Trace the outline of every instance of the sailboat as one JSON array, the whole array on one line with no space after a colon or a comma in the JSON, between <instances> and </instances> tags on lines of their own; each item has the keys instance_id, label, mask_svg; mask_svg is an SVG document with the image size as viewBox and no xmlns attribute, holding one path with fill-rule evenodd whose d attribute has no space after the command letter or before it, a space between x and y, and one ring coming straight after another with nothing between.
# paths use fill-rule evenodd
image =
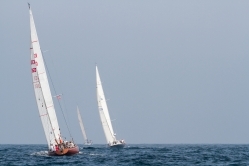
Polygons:
<instances>
[{"instance_id":1,"label":"sailboat","mask_svg":"<svg viewBox=\"0 0 249 166\"><path fill-rule=\"evenodd\" d=\"M85 130L83 124L81 116L79 110L78 106L77 109L78 118L80 125L81 129L84 139L84 145L92 145L92 141L91 140L87 140L89 139L87 138Z\"/></svg>"},{"instance_id":2,"label":"sailboat","mask_svg":"<svg viewBox=\"0 0 249 166\"><path fill-rule=\"evenodd\" d=\"M116 135L113 130L112 124L110 118L108 109L104 93L102 86L101 80L99 74L97 66L96 67L96 81L97 87L96 85L97 91L97 98L98 106L100 117L107 142L108 146L111 147L123 147L125 146L125 142L122 138L122 140L118 140L116 139Z\"/></svg>"},{"instance_id":3,"label":"sailboat","mask_svg":"<svg viewBox=\"0 0 249 166\"><path fill-rule=\"evenodd\" d=\"M30 4L28 4L29 8L30 19L31 39L31 48L30 46L31 54L31 68L32 78L35 95L36 100L39 112L46 138L49 151L48 152L49 155L59 155L57 156L66 155L72 155L78 153L79 149L72 139L72 141L67 141L63 140L58 122L49 85L43 58L39 43L34 21L31 9Z\"/></svg>"}]
</instances>

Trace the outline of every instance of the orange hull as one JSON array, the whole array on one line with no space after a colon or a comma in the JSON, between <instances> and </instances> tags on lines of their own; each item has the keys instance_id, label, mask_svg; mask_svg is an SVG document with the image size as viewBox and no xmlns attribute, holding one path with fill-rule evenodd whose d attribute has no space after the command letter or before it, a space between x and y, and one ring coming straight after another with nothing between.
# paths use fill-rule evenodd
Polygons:
<instances>
[{"instance_id":1,"label":"orange hull","mask_svg":"<svg viewBox=\"0 0 249 166\"><path fill-rule=\"evenodd\" d=\"M72 148L69 148L67 153L65 154L68 155L73 155L79 153L79 148L80 147L76 146Z\"/></svg>"},{"instance_id":2,"label":"orange hull","mask_svg":"<svg viewBox=\"0 0 249 166\"><path fill-rule=\"evenodd\" d=\"M79 153L79 148L80 147L76 146L72 148L67 148L62 151L57 150L59 151L57 151L47 153L51 156L58 156L69 155L73 155Z\"/></svg>"}]
</instances>

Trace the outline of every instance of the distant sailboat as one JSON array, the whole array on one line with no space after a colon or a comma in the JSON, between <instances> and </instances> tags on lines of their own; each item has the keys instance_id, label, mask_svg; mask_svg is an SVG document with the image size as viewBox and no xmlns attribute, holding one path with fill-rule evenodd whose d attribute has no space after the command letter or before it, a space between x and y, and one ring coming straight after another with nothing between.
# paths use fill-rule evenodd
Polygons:
<instances>
[{"instance_id":1,"label":"distant sailboat","mask_svg":"<svg viewBox=\"0 0 249 166\"><path fill-rule=\"evenodd\" d=\"M92 141L91 140L87 140L89 139L87 138L85 130L83 124L81 116L79 110L78 106L77 109L78 118L80 125L81 129L84 139L84 145L92 145Z\"/></svg>"},{"instance_id":2,"label":"distant sailboat","mask_svg":"<svg viewBox=\"0 0 249 166\"><path fill-rule=\"evenodd\" d=\"M49 151L49 155L70 155L75 154L79 152L78 145L74 144L73 140L69 142L63 140L61 136L60 130L53 102L51 93L47 76L43 58L42 53L40 47L38 38L30 5L28 3L29 7L30 18L31 40L31 67L32 77L35 95L36 100L39 112L46 138L48 146Z\"/></svg>"},{"instance_id":3,"label":"distant sailboat","mask_svg":"<svg viewBox=\"0 0 249 166\"><path fill-rule=\"evenodd\" d=\"M97 95L97 99L99 111L100 117L107 142L108 146L111 147L124 147L125 143L125 141L123 140L118 140L116 139L116 135L113 130L112 124L110 118L106 101L99 74L97 66L96 67L96 71Z\"/></svg>"}]
</instances>

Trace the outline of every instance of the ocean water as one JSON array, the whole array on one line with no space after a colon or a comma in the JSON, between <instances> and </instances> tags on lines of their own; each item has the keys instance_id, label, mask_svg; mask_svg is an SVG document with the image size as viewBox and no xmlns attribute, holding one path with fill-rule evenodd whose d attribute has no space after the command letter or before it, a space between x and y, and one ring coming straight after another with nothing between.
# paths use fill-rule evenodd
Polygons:
<instances>
[{"instance_id":1,"label":"ocean water","mask_svg":"<svg viewBox=\"0 0 249 166\"><path fill-rule=\"evenodd\" d=\"M80 153L72 156L47 156L47 145L0 145L0 165L17 166L28 165L32 166L63 165L81 166L82 165L92 166L96 165L111 166L118 166L123 165L127 166L140 165L150 166L165 165L179 166L190 165L203 165L208 166L212 165L219 166L243 166L249 165L249 145L221 145L217 144L211 145L201 145L167 144L131 144L122 149L109 148L105 145L94 145L90 147L86 147L82 145L79 145L80 149Z\"/></svg>"}]
</instances>

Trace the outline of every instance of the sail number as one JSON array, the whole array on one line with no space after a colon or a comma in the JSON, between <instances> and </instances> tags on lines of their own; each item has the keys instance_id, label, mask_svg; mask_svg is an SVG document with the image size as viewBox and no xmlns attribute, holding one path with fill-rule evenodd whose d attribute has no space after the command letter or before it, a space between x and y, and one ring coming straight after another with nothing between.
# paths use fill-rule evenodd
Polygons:
<instances>
[{"instance_id":1,"label":"sail number","mask_svg":"<svg viewBox=\"0 0 249 166\"><path fill-rule=\"evenodd\" d=\"M38 66L38 62L34 61L36 60L31 60L31 65L35 65L34 64L37 66Z\"/></svg>"},{"instance_id":2,"label":"sail number","mask_svg":"<svg viewBox=\"0 0 249 166\"><path fill-rule=\"evenodd\" d=\"M38 81L39 80L38 76L34 76L33 79L34 81Z\"/></svg>"},{"instance_id":3,"label":"sail number","mask_svg":"<svg viewBox=\"0 0 249 166\"><path fill-rule=\"evenodd\" d=\"M36 89L37 88L41 88L40 84L38 83L34 85Z\"/></svg>"},{"instance_id":4,"label":"sail number","mask_svg":"<svg viewBox=\"0 0 249 166\"><path fill-rule=\"evenodd\" d=\"M39 81L39 77L37 76L33 76L34 86L36 88L41 88Z\"/></svg>"},{"instance_id":5,"label":"sail number","mask_svg":"<svg viewBox=\"0 0 249 166\"><path fill-rule=\"evenodd\" d=\"M32 73L36 72L36 68L33 68L31 69Z\"/></svg>"}]
</instances>

